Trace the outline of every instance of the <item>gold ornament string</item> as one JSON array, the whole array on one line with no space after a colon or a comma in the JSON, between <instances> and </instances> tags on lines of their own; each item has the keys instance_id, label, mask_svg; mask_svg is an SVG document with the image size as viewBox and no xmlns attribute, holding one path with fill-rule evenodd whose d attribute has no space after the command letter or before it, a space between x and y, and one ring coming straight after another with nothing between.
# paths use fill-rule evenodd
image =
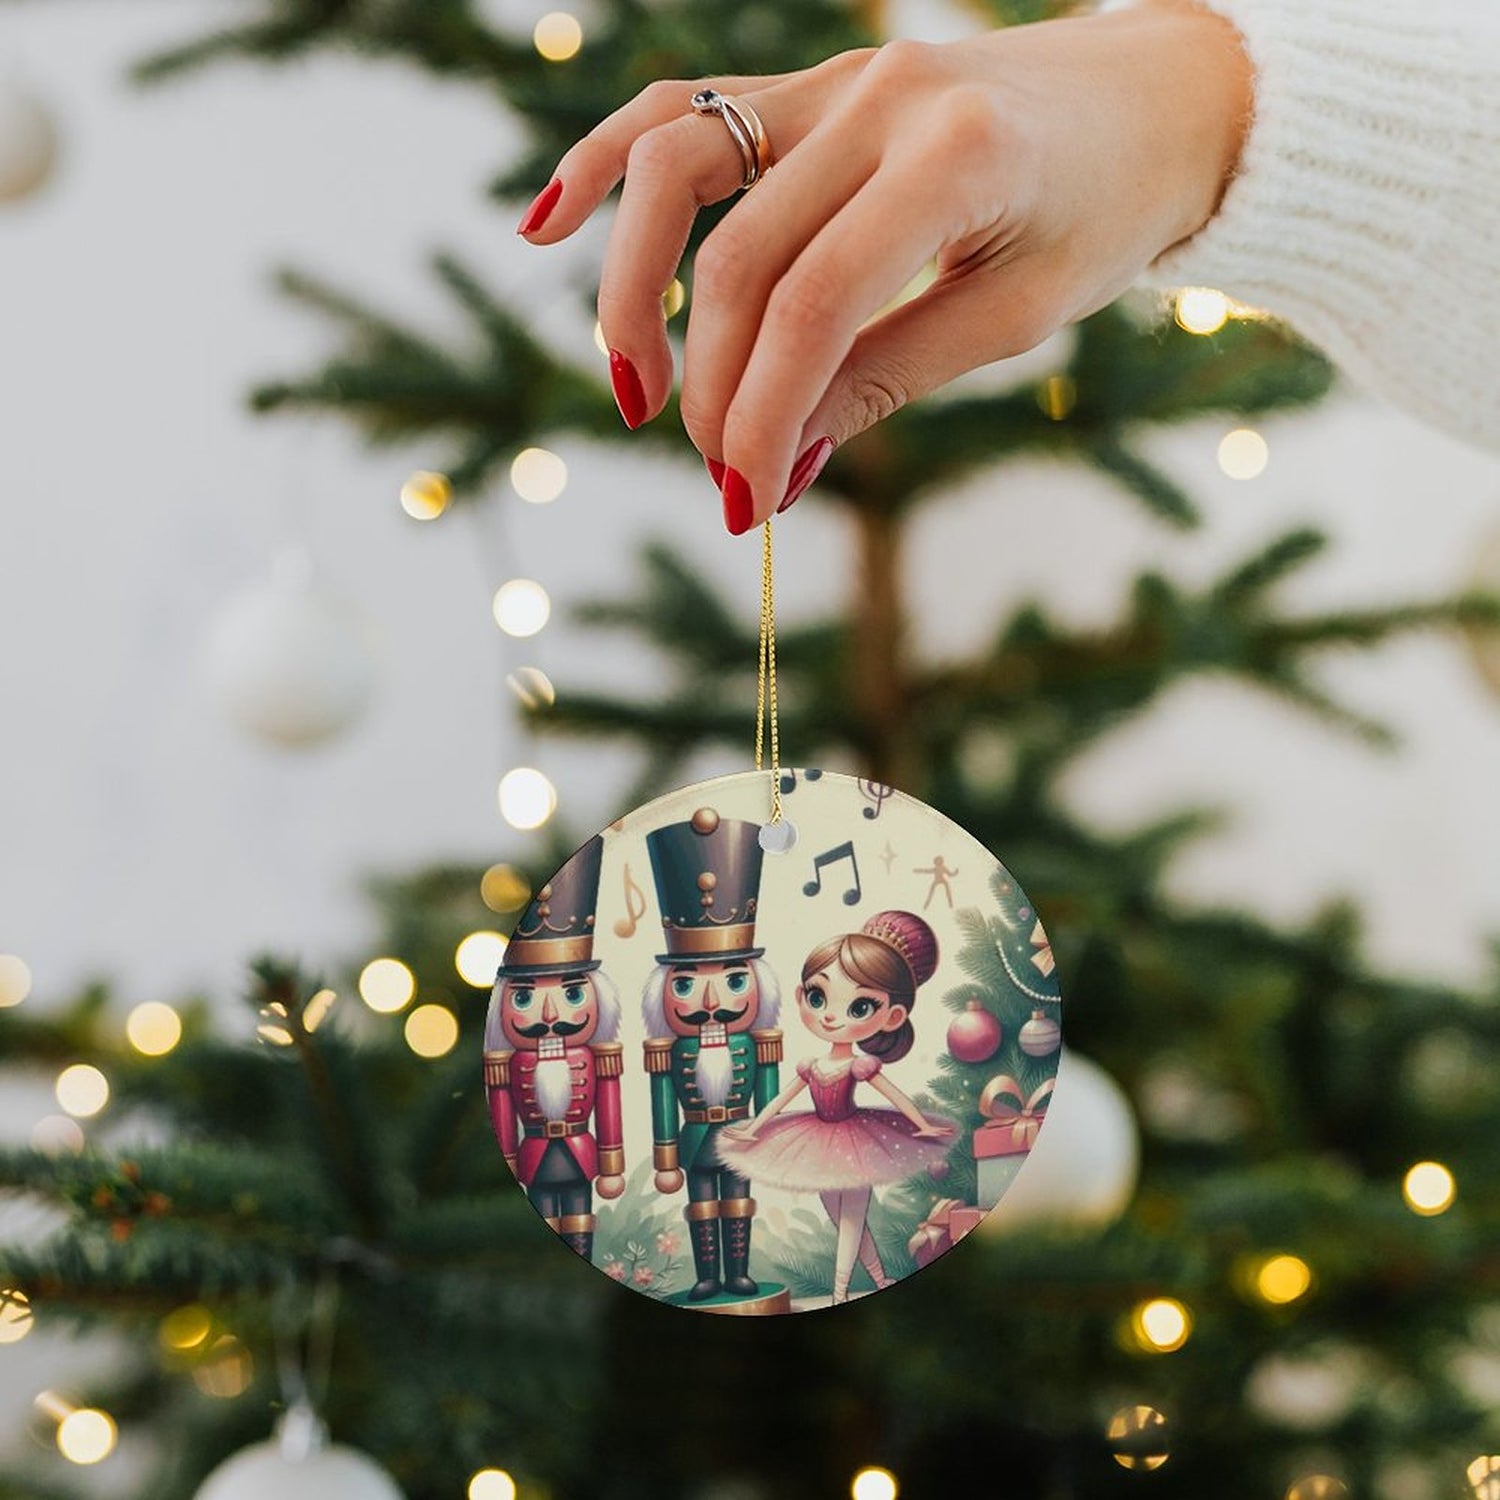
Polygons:
<instances>
[{"instance_id":1,"label":"gold ornament string","mask_svg":"<svg viewBox=\"0 0 1500 1500\"><path fill-rule=\"evenodd\" d=\"M758 771L763 770L767 722L769 727L772 788L771 823L779 823L783 816L779 751L772 521L767 519L763 527L761 601L759 636L755 764Z\"/></svg>"}]
</instances>

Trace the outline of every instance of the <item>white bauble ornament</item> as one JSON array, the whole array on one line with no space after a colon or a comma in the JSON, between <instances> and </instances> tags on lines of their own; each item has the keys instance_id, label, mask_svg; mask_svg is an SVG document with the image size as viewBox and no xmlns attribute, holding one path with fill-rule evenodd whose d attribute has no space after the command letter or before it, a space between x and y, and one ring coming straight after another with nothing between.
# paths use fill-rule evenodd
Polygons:
<instances>
[{"instance_id":1,"label":"white bauble ornament","mask_svg":"<svg viewBox=\"0 0 1500 1500\"><path fill-rule=\"evenodd\" d=\"M306 747L326 741L352 725L366 709L373 685L374 666L366 631L348 606L315 590L309 566L301 557L280 559L269 582L248 587L230 599L211 626L205 654L206 675L213 694L232 720L258 738L281 747Z\"/></svg>"},{"instance_id":2,"label":"white bauble ornament","mask_svg":"<svg viewBox=\"0 0 1500 1500\"><path fill-rule=\"evenodd\" d=\"M1046 1124L1014 1182L980 1227L999 1234L1020 1226L1042 1222L1100 1228L1120 1218L1134 1191L1139 1165L1139 1139L1132 1107L1122 1090L1101 1067L1064 1046L1059 1057L1056 1087L1047 1111Z\"/></svg>"},{"instance_id":3,"label":"white bauble ornament","mask_svg":"<svg viewBox=\"0 0 1500 1500\"><path fill-rule=\"evenodd\" d=\"M295 1406L288 1411L275 1437L240 1451L214 1470L199 1489L194 1500L405 1500L395 1482L371 1458L349 1447L327 1444L325 1431L307 1407Z\"/></svg>"},{"instance_id":4,"label":"white bauble ornament","mask_svg":"<svg viewBox=\"0 0 1500 1500\"><path fill-rule=\"evenodd\" d=\"M18 201L29 196L42 186L51 174L58 152L58 134L50 112L30 91L13 79L0 78L0 204Z\"/></svg>"}]
</instances>

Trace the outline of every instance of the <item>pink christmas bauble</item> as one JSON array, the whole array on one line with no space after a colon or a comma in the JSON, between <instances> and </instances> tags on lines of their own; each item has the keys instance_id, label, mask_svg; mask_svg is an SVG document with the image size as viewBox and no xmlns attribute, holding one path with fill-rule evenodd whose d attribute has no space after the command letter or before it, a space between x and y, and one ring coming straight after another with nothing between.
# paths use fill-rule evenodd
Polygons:
<instances>
[{"instance_id":1,"label":"pink christmas bauble","mask_svg":"<svg viewBox=\"0 0 1500 1500\"><path fill-rule=\"evenodd\" d=\"M979 999L970 999L965 1008L950 1024L947 1034L948 1052L959 1061L967 1063L981 1063L994 1056L999 1049L1003 1038L1003 1029L1000 1022L983 1005Z\"/></svg>"}]
</instances>

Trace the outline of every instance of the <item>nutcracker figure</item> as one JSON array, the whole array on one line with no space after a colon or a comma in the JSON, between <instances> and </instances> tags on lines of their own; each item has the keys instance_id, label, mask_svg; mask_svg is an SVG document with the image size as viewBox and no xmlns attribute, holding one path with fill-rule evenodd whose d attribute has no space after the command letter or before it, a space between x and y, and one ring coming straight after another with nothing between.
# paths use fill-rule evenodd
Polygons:
<instances>
[{"instance_id":1,"label":"nutcracker figure","mask_svg":"<svg viewBox=\"0 0 1500 1500\"><path fill-rule=\"evenodd\" d=\"M591 1259L595 1226L591 1193L596 1185L601 1198L618 1198L625 1186L620 1091L619 993L593 956L594 927L603 840L595 836L535 896L515 928L494 985L486 1029L485 1074L493 1124L506 1159L536 1209L582 1258Z\"/></svg>"},{"instance_id":2,"label":"nutcracker figure","mask_svg":"<svg viewBox=\"0 0 1500 1500\"><path fill-rule=\"evenodd\" d=\"M698 1280L688 1293L689 1302L757 1298L761 1288L748 1275L754 1207L748 1179L729 1168L719 1154L719 1137L726 1124L747 1119L778 1094L783 1035L777 1028L780 987L753 940L762 860L758 823L721 817L712 808L699 808L688 821L657 829L646 836L667 947L644 987L643 1012L646 1025L645 1060L651 1091L655 1184L660 1193L674 1193L687 1183L686 1217Z\"/></svg>"}]
</instances>

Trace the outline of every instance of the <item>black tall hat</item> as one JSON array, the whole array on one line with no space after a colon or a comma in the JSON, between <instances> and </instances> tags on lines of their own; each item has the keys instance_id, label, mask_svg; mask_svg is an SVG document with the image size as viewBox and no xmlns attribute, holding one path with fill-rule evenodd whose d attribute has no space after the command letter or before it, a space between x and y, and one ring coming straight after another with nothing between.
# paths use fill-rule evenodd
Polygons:
<instances>
[{"instance_id":1,"label":"black tall hat","mask_svg":"<svg viewBox=\"0 0 1500 1500\"><path fill-rule=\"evenodd\" d=\"M646 837L668 952L657 957L660 963L748 960L761 956L765 949L754 946L756 913L763 858L759 838L760 824L752 821L721 818L713 808L699 808L687 822L669 825L649 833Z\"/></svg>"},{"instance_id":2,"label":"black tall hat","mask_svg":"<svg viewBox=\"0 0 1500 1500\"><path fill-rule=\"evenodd\" d=\"M589 972L600 967L600 961L592 957L603 840L597 835L578 850L536 894L516 924L499 970L499 977L520 978L548 973Z\"/></svg>"}]
</instances>

